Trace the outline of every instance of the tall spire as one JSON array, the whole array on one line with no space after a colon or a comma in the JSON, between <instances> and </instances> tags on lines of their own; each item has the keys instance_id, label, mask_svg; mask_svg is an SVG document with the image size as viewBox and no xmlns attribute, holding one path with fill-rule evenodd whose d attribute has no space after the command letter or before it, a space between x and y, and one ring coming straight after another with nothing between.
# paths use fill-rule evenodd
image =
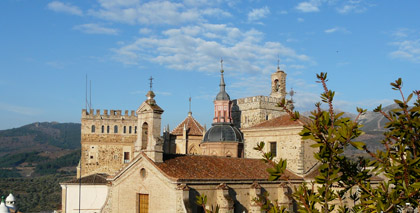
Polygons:
<instances>
[{"instance_id":1,"label":"tall spire","mask_svg":"<svg viewBox=\"0 0 420 213\"><path fill-rule=\"evenodd\" d=\"M192 116L191 105L191 95L189 98L189 109L188 116Z\"/></svg>"},{"instance_id":2,"label":"tall spire","mask_svg":"<svg viewBox=\"0 0 420 213\"><path fill-rule=\"evenodd\" d=\"M221 75L221 79L219 87L220 85L220 92L225 92L225 86L227 85L225 85L223 73L224 73L223 66L223 59L221 59L221 69L220 71Z\"/></svg>"}]
</instances>

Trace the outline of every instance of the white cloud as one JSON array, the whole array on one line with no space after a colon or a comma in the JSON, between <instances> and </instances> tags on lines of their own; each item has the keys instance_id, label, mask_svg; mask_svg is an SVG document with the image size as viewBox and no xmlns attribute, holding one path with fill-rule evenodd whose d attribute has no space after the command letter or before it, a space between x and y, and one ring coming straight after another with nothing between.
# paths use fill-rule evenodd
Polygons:
<instances>
[{"instance_id":1,"label":"white cloud","mask_svg":"<svg viewBox=\"0 0 420 213\"><path fill-rule=\"evenodd\" d=\"M165 31L159 36L142 37L131 43L114 50L116 54L115 58L125 64L139 64L142 60L146 60L164 65L172 69L208 72L218 72L218 62L222 56L225 61L225 69L233 73L271 73L277 58L277 53L285 61L292 63L311 63L312 61L309 57L303 54L299 54L294 50L278 42L262 42L263 33L252 29L244 32L234 27L230 27L223 24L203 24L195 26L189 26L170 29Z\"/></svg>"},{"instance_id":2,"label":"white cloud","mask_svg":"<svg viewBox=\"0 0 420 213\"><path fill-rule=\"evenodd\" d=\"M124 7L129 7L138 5L140 2L140 0L98 0L98 1L102 7L107 8Z\"/></svg>"},{"instance_id":3,"label":"white cloud","mask_svg":"<svg viewBox=\"0 0 420 213\"><path fill-rule=\"evenodd\" d=\"M333 28L332 28L324 30L325 33L329 34L338 32L345 33L349 33L349 32L346 28L340 27L335 27Z\"/></svg>"},{"instance_id":4,"label":"white cloud","mask_svg":"<svg viewBox=\"0 0 420 213\"><path fill-rule=\"evenodd\" d=\"M415 39L413 40L407 40L399 41L391 43L391 45L396 46L398 49L390 53L391 58L398 58L410 61L416 63L420 63L420 39Z\"/></svg>"},{"instance_id":5,"label":"white cloud","mask_svg":"<svg viewBox=\"0 0 420 213\"><path fill-rule=\"evenodd\" d=\"M300 22L304 22L304 19L302 18L298 18L297 21Z\"/></svg>"},{"instance_id":6,"label":"white cloud","mask_svg":"<svg viewBox=\"0 0 420 213\"><path fill-rule=\"evenodd\" d=\"M81 10L76 6L72 6L74 5L64 3L57 1L51 1L47 6L47 8L53 11L57 12L61 12L70 14L75 15L82 16L83 14L82 10Z\"/></svg>"},{"instance_id":7,"label":"white cloud","mask_svg":"<svg viewBox=\"0 0 420 213\"><path fill-rule=\"evenodd\" d=\"M289 13L285 10L283 10L279 12L280 14L285 15Z\"/></svg>"},{"instance_id":8,"label":"white cloud","mask_svg":"<svg viewBox=\"0 0 420 213\"><path fill-rule=\"evenodd\" d=\"M328 6L334 6L336 11L341 14L347 14L352 12L356 13L360 13L364 12L370 7L374 6L374 5L365 0L348 0L344 1L328 0L310 0L302 2L301 2L294 8L302 12L308 13L309 12L318 12L320 11L320 7L325 4Z\"/></svg>"},{"instance_id":9,"label":"white cloud","mask_svg":"<svg viewBox=\"0 0 420 213\"><path fill-rule=\"evenodd\" d=\"M149 34L153 31L151 29L147 28L141 28L140 30L139 28L139 33L142 34Z\"/></svg>"},{"instance_id":10,"label":"white cloud","mask_svg":"<svg viewBox=\"0 0 420 213\"><path fill-rule=\"evenodd\" d=\"M411 35L416 34L416 31L411 29L405 28L401 28L396 30L392 32L391 31L391 35L397 39L403 39L409 37Z\"/></svg>"},{"instance_id":11,"label":"white cloud","mask_svg":"<svg viewBox=\"0 0 420 213\"><path fill-rule=\"evenodd\" d=\"M220 17L218 18L223 17L231 17L232 15L230 13L223 10L219 8L207 8L200 11L200 13L204 15L211 16Z\"/></svg>"},{"instance_id":12,"label":"white cloud","mask_svg":"<svg viewBox=\"0 0 420 213\"><path fill-rule=\"evenodd\" d=\"M118 30L117 29L109 28L103 26L99 24L91 23L87 23L89 24L85 24L74 26L73 29L81 31L88 34L103 34L114 35L118 34Z\"/></svg>"},{"instance_id":13,"label":"white cloud","mask_svg":"<svg viewBox=\"0 0 420 213\"><path fill-rule=\"evenodd\" d=\"M287 67L294 69L304 69L307 67L303 65L299 65L293 64L291 65L290 65Z\"/></svg>"},{"instance_id":14,"label":"white cloud","mask_svg":"<svg viewBox=\"0 0 420 213\"><path fill-rule=\"evenodd\" d=\"M266 17L270 12L269 8L267 6L262 8L256 9L254 8L253 10L248 13L248 21L255 21Z\"/></svg>"},{"instance_id":15,"label":"white cloud","mask_svg":"<svg viewBox=\"0 0 420 213\"><path fill-rule=\"evenodd\" d=\"M390 37L391 35L395 40L396 41L392 42L388 45L395 46L397 49L389 53L389 56L392 58L401 59L409 61L416 63L420 63L420 33L416 30L405 28L400 28L390 33Z\"/></svg>"},{"instance_id":16,"label":"white cloud","mask_svg":"<svg viewBox=\"0 0 420 213\"><path fill-rule=\"evenodd\" d=\"M349 0L343 2L345 3L336 8L337 12L341 14L347 14L352 12L359 13L365 12L369 6L370 7L374 5L367 3L367 1L357 0Z\"/></svg>"},{"instance_id":17,"label":"white cloud","mask_svg":"<svg viewBox=\"0 0 420 213\"><path fill-rule=\"evenodd\" d=\"M302 12L306 12L304 13L311 12L319 12L319 8L320 2L315 0L312 1L304 2L299 3L296 7L296 9Z\"/></svg>"},{"instance_id":18,"label":"white cloud","mask_svg":"<svg viewBox=\"0 0 420 213\"><path fill-rule=\"evenodd\" d=\"M128 1L120 0L116 1L110 0L100 0L100 9L92 9L88 11L89 14L99 18L111 21L133 24L140 24L151 25L155 24L178 25L188 23L192 23L205 20L205 17L214 17L218 18L225 17L231 17L230 13L218 8L208 7L211 3L195 6L195 4L189 4L188 2L184 4L178 2L166 1L152 1L141 3L137 0L126 0Z\"/></svg>"}]
</instances>

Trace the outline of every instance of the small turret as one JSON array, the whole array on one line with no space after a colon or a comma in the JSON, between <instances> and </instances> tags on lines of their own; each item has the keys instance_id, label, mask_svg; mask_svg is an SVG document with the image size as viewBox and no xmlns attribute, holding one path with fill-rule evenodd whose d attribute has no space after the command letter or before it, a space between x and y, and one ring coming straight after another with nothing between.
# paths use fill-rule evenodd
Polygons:
<instances>
[{"instance_id":1,"label":"small turret","mask_svg":"<svg viewBox=\"0 0 420 213\"><path fill-rule=\"evenodd\" d=\"M16 208L16 202L15 198L11 192L6 199L6 206L10 208L15 210Z\"/></svg>"},{"instance_id":2,"label":"small turret","mask_svg":"<svg viewBox=\"0 0 420 213\"><path fill-rule=\"evenodd\" d=\"M4 196L2 196L2 199L0 205L0 213L10 213L9 209L5 204L4 200Z\"/></svg>"}]
</instances>

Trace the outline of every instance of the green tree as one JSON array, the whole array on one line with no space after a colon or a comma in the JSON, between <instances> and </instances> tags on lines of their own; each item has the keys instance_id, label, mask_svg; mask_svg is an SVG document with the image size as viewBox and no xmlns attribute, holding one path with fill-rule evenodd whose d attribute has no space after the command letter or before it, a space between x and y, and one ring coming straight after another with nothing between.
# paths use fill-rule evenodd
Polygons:
<instances>
[{"instance_id":1,"label":"green tree","mask_svg":"<svg viewBox=\"0 0 420 213\"><path fill-rule=\"evenodd\" d=\"M367 111L357 107L358 115L354 121L349 118L343 117L343 113L335 113L333 106L334 92L327 88L327 73L319 73L317 77L324 90L321 96L321 101L328 105L327 110L321 109L321 103L315 104L315 109L309 118L313 121L306 125L300 134L303 139L310 139L316 143L312 147L317 147L319 151L314 156L320 163L319 174L315 179L314 183L305 183L295 189L293 195L298 205L298 212L329 212L333 211L344 212L395 212L400 210L409 202L414 208L418 207L420 196L420 159L419 155L420 151L420 91L413 91L406 99L402 91L402 80L398 79L391 84L391 88L400 92L402 100L394 100L398 107L387 114L383 112L381 106L377 107L374 111L382 114L389 121L386 125L385 139L381 142L386 150L373 152L368 150L364 142L354 141L363 133L357 121L360 115ZM368 153L374 160L362 159L354 161L347 158L343 153L349 145ZM271 179L279 178L281 174L278 169L285 163L281 161L273 165L273 169L268 170ZM384 174L387 179L382 182L377 186L371 184L371 176ZM293 119L299 119L299 113L287 111ZM417 96L413 108L408 105L414 94ZM270 153L264 153L263 157L267 161L272 160ZM343 202L348 197L353 200L352 206ZM277 206L276 211L282 208ZM280 105L284 107L284 101Z\"/></svg>"}]
</instances>

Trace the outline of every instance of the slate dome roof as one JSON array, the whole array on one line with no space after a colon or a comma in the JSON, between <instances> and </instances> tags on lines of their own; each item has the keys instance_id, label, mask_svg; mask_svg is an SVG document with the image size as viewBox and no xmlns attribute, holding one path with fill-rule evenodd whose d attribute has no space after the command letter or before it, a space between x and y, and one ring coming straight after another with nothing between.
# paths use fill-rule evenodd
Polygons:
<instances>
[{"instance_id":1,"label":"slate dome roof","mask_svg":"<svg viewBox=\"0 0 420 213\"><path fill-rule=\"evenodd\" d=\"M222 141L231 142L233 141L238 142L243 142L242 134L233 124L227 123L213 123L211 128L207 131L204 137L203 142L224 142Z\"/></svg>"},{"instance_id":2,"label":"slate dome roof","mask_svg":"<svg viewBox=\"0 0 420 213\"><path fill-rule=\"evenodd\" d=\"M220 91L217 95L215 100L230 100L230 96L225 92L227 91L222 90L224 91Z\"/></svg>"}]
</instances>

